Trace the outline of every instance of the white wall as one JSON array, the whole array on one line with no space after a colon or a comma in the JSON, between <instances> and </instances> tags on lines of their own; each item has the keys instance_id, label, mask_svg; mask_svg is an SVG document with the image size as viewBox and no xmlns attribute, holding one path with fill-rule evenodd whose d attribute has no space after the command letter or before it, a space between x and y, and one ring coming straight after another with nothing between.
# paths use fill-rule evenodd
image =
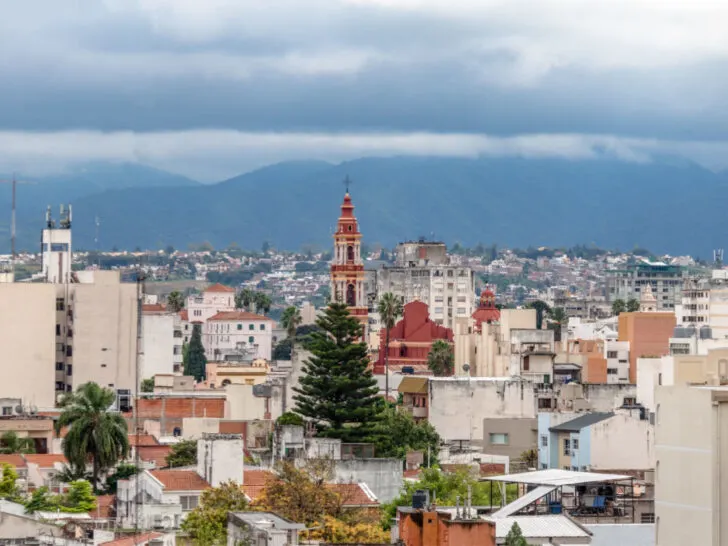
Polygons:
<instances>
[{"instance_id":1,"label":"white wall","mask_svg":"<svg viewBox=\"0 0 728 546\"><path fill-rule=\"evenodd\" d=\"M200 418L183 418L182 423L182 438L189 440L196 440L202 437L203 433L218 433L221 419L217 418L209 418L204 417Z\"/></svg>"},{"instance_id":2,"label":"white wall","mask_svg":"<svg viewBox=\"0 0 728 546\"><path fill-rule=\"evenodd\" d=\"M627 412L619 412L613 417L590 426L590 436L591 452L590 463L593 471L606 470L645 470L654 469L655 463L654 438L654 428L648 420L640 420L639 412L633 411L631 415Z\"/></svg>"},{"instance_id":3,"label":"white wall","mask_svg":"<svg viewBox=\"0 0 728 546\"><path fill-rule=\"evenodd\" d=\"M143 336L142 341L142 352L140 366L142 379L152 378L158 374L172 374L174 370L174 348L175 344L174 331L175 315L170 313L144 313L142 319Z\"/></svg>"},{"instance_id":4,"label":"white wall","mask_svg":"<svg viewBox=\"0 0 728 546\"><path fill-rule=\"evenodd\" d=\"M647 408L650 412L655 412L655 405L654 396L655 388L661 384L666 386L674 384L674 357L670 356L665 356L658 358L638 358L636 363L637 369L636 381L637 395L637 401Z\"/></svg>"},{"instance_id":5,"label":"white wall","mask_svg":"<svg viewBox=\"0 0 728 546\"><path fill-rule=\"evenodd\" d=\"M197 441L197 473L215 488L226 481L232 481L243 484L244 459L244 442L241 435L233 434L203 434L202 438Z\"/></svg>"},{"instance_id":6,"label":"white wall","mask_svg":"<svg viewBox=\"0 0 728 546\"><path fill-rule=\"evenodd\" d=\"M429 421L445 441L470 440L481 442L483 437L483 419L503 417L536 417L534 390L531 383L503 378L429 378Z\"/></svg>"}]
</instances>

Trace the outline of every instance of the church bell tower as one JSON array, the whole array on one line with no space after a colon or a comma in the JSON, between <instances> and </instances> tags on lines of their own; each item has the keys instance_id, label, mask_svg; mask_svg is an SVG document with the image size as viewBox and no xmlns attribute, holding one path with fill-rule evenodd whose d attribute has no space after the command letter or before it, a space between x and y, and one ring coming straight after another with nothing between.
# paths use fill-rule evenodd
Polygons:
<instances>
[{"instance_id":1,"label":"church bell tower","mask_svg":"<svg viewBox=\"0 0 728 546\"><path fill-rule=\"evenodd\" d=\"M331 296L333 301L346 303L352 316L360 321L364 330L364 340L368 333L368 317L367 298L364 287L364 267L361 255L361 235L354 212L354 207L347 187L334 236L334 251L330 274L331 280Z\"/></svg>"}]
</instances>

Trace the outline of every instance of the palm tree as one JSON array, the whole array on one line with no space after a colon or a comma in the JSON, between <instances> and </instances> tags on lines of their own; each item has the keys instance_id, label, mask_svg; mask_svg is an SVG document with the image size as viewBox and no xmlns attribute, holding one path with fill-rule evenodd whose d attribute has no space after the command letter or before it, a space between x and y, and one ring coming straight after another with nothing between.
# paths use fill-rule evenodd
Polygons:
<instances>
[{"instance_id":1,"label":"palm tree","mask_svg":"<svg viewBox=\"0 0 728 546\"><path fill-rule=\"evenodd\" d=\"M390 339L390 331L394 326L398 318L403 315L403 298L396 296L393 293L389 292L382 295L378 304L377 309L382 323L386 329L384 362L385 364L385 399L389 399L389 373L388 363Z\"/></svg>"},{"instance_id":2,"label":"palm tree","mask_svg":"<svg viewBox=\"0 0 728 546\"><path fill-rule=\"evenodd\" d=\"M432 345L428 357L428 366L435 376L448 376L453 374L454 366L454 356L452 346L444 340L437 340Z\"/></svg>"},{"instance_id":3,"label":"palm tree","mask_svg":"<svg viewBox=\"0 0 728 546\"><path fill-rule=\"evenodd\" d=\"M549 314L551 310L550 306L542 300L536 300L526 305L526 308L535 309L537 313L536 329L541 329L543 324L543 320L545 316Z\"/></svg>"},{"instance_id":4,"label":"palm tree","mask_svg":"<svg viewBox=\"0 0 728 546\"><path fill-rule=\"evenodd\" d=\"M253 290L246 288L238 292L235 297L235 304L236 308L241 309L249 310L252 303L254 299L255 293Z\"/></svg>"},{"instance_id":5,"label":"palm tree","mask_svg":"<svg viewBox=\"0 0 728 546\"><path fill-rule=\"evenodd\" d=\"M617 299L613 301L612 306L612 311L613 315L617 316L622 313L626 311L626 305L624 300L620 299Z\"/></svg>"},{"instance_id":6,"label":"palm tree","mask_svg":"<svg viewBox=\"0 0 728 546\"><path fill-rule=\"evenodd\" d=\"M550 323L549 327L553 329L555 334L554 338L556 342L561 340L561 331L564 325L568 323L568 316L563 308L559 307L551 309L548 314Z\"/></svg>"},{"instance_id":7,"label":"palm tree","mask_svg":"<svg viewBox=\"0 0 728 546\"><path fill-rule=\"evenodd\" d=\"M0 437L0 453L7 454L15 453L30 454L35 453L35 443L31 438L27 437L21 438L13 431L8 431Z\"/></svg>"},{"instance_id":8,"label":"palm tree","mask_svg":"<svg viewBox=\"0 0 728 546\"><path fill-rule=\"evenodd\" d=\"M264 315L269 312L272 305L271 298L266 294L262 292L256 292L253 299L253 302L255 306L256 313L261 313Z\"/></svg>"},{"instance_id":9,"label":"palm tree","mask_svg":"<svg viewBox=\"0 0 728 546\"><path fill-rule=\"evenodd\" d=\"M281 320L281 324L286 330L288 338L293 341L296 335L297 328L302 324L302 317L298 308L294 306L290 306L284 310Z\"/></svg>"},{"instance_id":10,"label":"palm tree","mask_svg":"<svg viewBox=\"0 0 728 546\"><path fill-rule=\"evenodd\" d=\"M630 298L626 303L625 310L628 312L636 312L640 310L640 302L634 298Z\"/></svg>"},{"instance_id":11,"label":"palm tree","mask_svg":"<svg viewBox=\"0 0 728 546\"><path fill-rule=\"evenodd\" d=\"M126 422L121 413L109 411L117 396L111 389L100 387L96 382L81 384L75 392L64 397L61 403L62 411L56 425L57 432L68 426L68 431L62 443L63 452L70 464L78 470L85 468L89 459L93 460L93 484L98 489L100 473L114 466L120 460L128 456L129 452L128 432Z\"/></svg>"},{"instance_id":12,"label":"palm tree","mask_svg":"<svg viewBox=\"0 0 728 546\"><path fill-rule=\"evenodd\" d=\"M184 298L181 292L175 290L170 293L167 298L167 307L174 312L177 313L184 309L185 301L184 303Z\"/></svg>"}]
</instances>

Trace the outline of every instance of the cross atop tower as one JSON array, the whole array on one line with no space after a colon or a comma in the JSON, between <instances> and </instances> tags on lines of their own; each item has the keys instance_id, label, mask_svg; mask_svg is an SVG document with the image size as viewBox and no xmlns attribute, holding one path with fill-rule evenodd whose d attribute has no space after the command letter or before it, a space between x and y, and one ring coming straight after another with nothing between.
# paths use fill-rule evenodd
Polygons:
<instances>
[{"instance_id":1,"label":"cross atop tower","mask_svg":"<svg viewBox=\"0 0 728 546\"><path fill-rule=\"evenodd\" d=\"M353 183L353 181L349 178L348 173L343 181L343 185L344 183L346 193L348 194L351 183Z\"/></svg>"}]
</instances>

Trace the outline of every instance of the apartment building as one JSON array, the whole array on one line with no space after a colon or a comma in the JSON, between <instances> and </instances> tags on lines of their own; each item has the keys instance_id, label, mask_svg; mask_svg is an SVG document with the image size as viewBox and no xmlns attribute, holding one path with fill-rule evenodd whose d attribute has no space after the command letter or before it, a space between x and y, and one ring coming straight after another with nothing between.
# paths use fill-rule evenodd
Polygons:
<instances>
[{"instance_id":1,"label":"apartment building","mask_svg":"<svg viewBox=\"0 0 728 546\"><path fill-rule=\"evenodd\" d=\"M192 295L188 297L186 302L187 316L187 320L191 323L199 322L204 323L211 317L219 313L235 311L235 289L219 284L215 284L208 287L200 294Z\"/></svg>"},{"instance_id":2,"label":"apartment building","mask_svg":"<svg viewBox=\"0 0 728 546\"><path fill-rule=\"evenodd\" d=\"M403 298L405 303L418 300L428 305L432 319L438 324L452 329L457 318L467 318L473 312L474 296L474 278L470 267L451 264L444 243L419 241L400 243L395 250L396 257L394 265L382 267L377 276L377 295L390 292Z\"/></svg>"},{"instance_id":3,"label":"apartment building","mask_svg":"<svg viewBox=\"0 0 728 546\"><path fill-rule=\"evenodd\" d=\"M227 353L243 352L249 354L252 359L261 359L270 360L272 355L273 331L274 321L264 316L244 311L224 311L208 317L203 328L203 342L208 360L213 361L222 360Z\"/></svg>"},{"instance_id":4,"label":"apartment building","mask_svg":"<svg viewBox=\"0 0 728 546\"><path fill-rule=\"evenodd\" d=\"M682 302L683 268L676 265L669 265L662 262L651 262L647 260L643 260L636 264L620 269L609 270L606 274L607 288L607 301L612 302L618 299L626 301L630 299L640 300L642 290L649 285L657 300L657 311L671 311Z\"/></svg>"},{"instance_id":5,"label":"apartment building","mask_svg":"<svg viewBox=\"0 0 728 546\"><path fill-rule=\"evenodd\" d=\"M686 278L683 287L681 305L679 309L678 320L683 325L696 327L709 326L712 330L711 335L718 340L728 338L728 271L720 270L714 270L710 278Z\"/></svg>"},{"instance_id":6,"label":"apartment building","mask_svg":"<svg viewBox=\"0 0 728 546\"><path fill-rule=\"evenodd\" d=\"M182 338L178 332L176 324L179 320L179 316L175 313L168 311L162 304L148 304L142 306L142 343L140 359L140 373L143 378L151 378L159 374L170 374L180 371L182 352Z\"/></svg>"}]
</instances>

